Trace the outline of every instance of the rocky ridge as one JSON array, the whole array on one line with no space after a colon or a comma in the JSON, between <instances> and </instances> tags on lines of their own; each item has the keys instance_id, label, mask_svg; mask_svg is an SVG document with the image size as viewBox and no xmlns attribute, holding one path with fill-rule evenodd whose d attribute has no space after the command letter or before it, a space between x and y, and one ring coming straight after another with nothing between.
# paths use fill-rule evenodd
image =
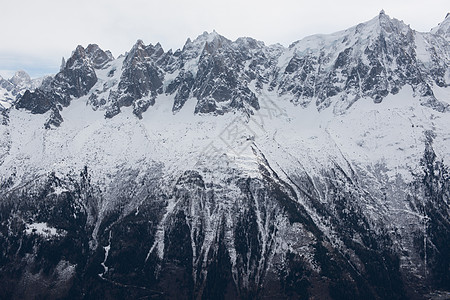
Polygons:
<instances>
[{"instance_id":1,"label":"rocky ridge","mask_svg":"<svg viewBox=\"0 0 450 300\"><path fill-rule=\"evenodd\" d=\"M378 104L388 95L397 93L406 85L411 86L415 95L421 98L422 104L441 112L449 109L448 104L438 101L433 93L433 85L446 88L449 84L448 64L450 53L447 35L449 29L447 19L429 33L418 33L400 21L392 19L382 11L378 16L367 22L331 35L315 35L296 42L286 49L279 45L267 46L263 43L249 38L240 38L233 42L215 32L203 34L193 41L188 40L182 50L164 52L160 44L146 46L142 41L138 41L124 57L114 60L111 54L103 51L96 45L90 45L86 50L79 46L62 70L54 79L35 91L25 95L17 103L17 108L25 108L37 113L43 113L54 108L58 104L66 107L72 99L88 94L93 108L105 110L105 117L113 117L124 107L133 106L135 115L139 117L153 104L157 94L175 94L173 108L174 113L180 110L186 101L192 97L198 100L195 113L221 114L235 110L251 113L259 109L257 91L266 87L277 92L280 96L288 95L293 103L307 107L312 100L319 110L333 105L338 111L343 111L362 97L370 97ZM108 73L108 79L97 82L96 71ZM33 107L33 102L39 103L37 111ZM47 104L41 103L43 98L47 99Z\"/></svg>"},{"instance_id":2,"label":"rocky ridge","mask_svg":"<svg viewBox=\"0 0 450 300\"><path fill-rule=\"evenodd\" d=\"M26 90L33 90L42 84L44 78L32 79L30 77L25 71L17 71L14 76L9 79L5 79L0 76L0 111L10 108L18 98L22 96Z\"/></svg>"}]
</instances>

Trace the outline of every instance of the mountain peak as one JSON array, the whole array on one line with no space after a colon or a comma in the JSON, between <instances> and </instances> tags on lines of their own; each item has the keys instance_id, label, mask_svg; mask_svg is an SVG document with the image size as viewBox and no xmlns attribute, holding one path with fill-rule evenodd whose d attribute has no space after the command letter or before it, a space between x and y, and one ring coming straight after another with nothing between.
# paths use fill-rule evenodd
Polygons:
<instances>
[{"instance_id":1,"label":"mountain peak","mask_svg":"<svg viewBox=\"0 0 450 300\"><path fill-rule=\"evenodd\" d=\"M372 33L378 34L382 32L389 34L394 33L401 33L405 34L412 29L402 21L392 18L386 14L384 10L381 10L377 16L370 20L366 22L362 23L357 26L361 28L364 27L370 31L364 30L363 33L366 37Z\"/></svg>"},{"instance_id":2,"label":"mountain peak","mask_svg":"<svg viewBox=\"0 0 450 300\"><path fill-rule=\"evenodd\" d=\"M218 33L214 29L211 33L204 31L201 35L197 36L194 40L188 38L184 46L182 51L186 53L185 57L195 57L201 53L205 50L211 52L213 52L219 48L220 48L225 44L231 43L231 41L226 38ZM191 54L187 54L188 51Z\"/></svg>"},{"instance_id":3,"label":"mountain peak","mask_svg":"<svg viewBox=\"0 0 450 300\"><path fill-rule=\"evenodd\" d=\"M145 47L145 45L142 39L138 39L135 44L134 46L137 47Z\"/></svg>"},{"instance_id":4,"label":"mountain peak","mask_svg":"<svg viewBox=\"0 0 450 300\"><path fill-rule=\"evenodd\" d=\"M109 50L105 51L104 51L96 44L89 44L85 51L87 55L90 59L94 66L94 68L99 69L103 68L107 63L113 60L114 60L114 58L112 54Z\"/></svg>"},{"instance_id":5,"label":"mountain peak","mask_svg":"<svg viewBox=\"0 0 450 300\"><path fill-rule=\"evenodd\" d=\"M450 41L450 12L446 15L445 19L434 28L431 31L431 33L439 35L443 37L447 40Z\"/></svg>"},{"instance_id":6,"label":"mountain peak","mask_svg":"<svg viewBox=\"0 0 450 300\"><path fill-rule=\"evenodd\" d=\"M78 45L74 51L72 53L71 57L67 60L65 65L65 69L70 68L77 68L89 62L86 54L86 50L82 45Z\"/></svg>"},{"instance_id":7,"label":"mountain peak","mask_svg":"<svg viewBox=\"0 0 450 300\"><path fill-rule=\"evenodd\" d=\"M256 39L249 37L240 37L234 42L247 48L254 49L261 48L265 46L264 42L256 40Z\"/></svg>"},{"instance_id":8,"label":"mountain peak","mask_svg":"<svg viewBox=\"0 0 450 300\"><path fill-rule=\"evenodd\" d=\"M221 39L225 39L226 41L226 38L221 35L214 30L210 33L206 31L205 31L194 40L194 42L206 42L210 43L216 40Z\"/></svg>"},{"instance_id":9,"label":"mountain peak","mask_svg":"<svg viewBox=\"0 0 450 300\"><path fill-rule=\"evenodd\" d=\"M393 18L386 14L384 10L382 10L379 15L378 18L379 22L379 26L383 29L388 31L389 32L390 32L396 28L399 29L407 25L403 23L403 22Z\"/></svg>"},{"instance_id":10,"label":"mountain peak","mask_svg":"<svg viewBox=\"0 0 450 300\"><path fill-rule=\"evenodd\" d=\"M73 50L72 56L77 55L77 56L81 56L85 54L85 49L82 45L78 45L74 51Z\"/></svg>"},{"instance_id":11,"label":"mountain peak","mask_svg":"<svg viewBox=\"0 0 450 300\"><path fill-rule=\"evenodd\" d=\"M15 73L15 75L9 80L15 85L17 85L27 83L31 83L31 79L29 75L24 71L22 70L20 70Z\"/></svg>"}]
</instances>

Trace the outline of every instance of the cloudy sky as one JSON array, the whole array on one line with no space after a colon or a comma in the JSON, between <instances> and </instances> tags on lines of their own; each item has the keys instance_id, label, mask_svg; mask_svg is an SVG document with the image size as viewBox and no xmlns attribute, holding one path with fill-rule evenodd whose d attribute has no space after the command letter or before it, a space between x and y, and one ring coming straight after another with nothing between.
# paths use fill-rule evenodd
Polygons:
<instances>
[{"instance_id":1,"label":"cloudy sky","mask_svg":"<svg viewBox=\"0 0 450 300\"><path fill-rule=\"evenodd\" d=\"M233 40L241 36L249 36L263 41L267 44L280 43L287 46L292 42L314 33L332 33L371 19L383 8L389 16L402 20L418 31L428 31L442 21L450 8L450 2L446 0L384 0L372 1L350 0L277 0L273 1L255 0L230 0L226 1L204 0L177 1L165 0L80 0L76 1L60 0L15 0L2 1L0 15L0 75L6 78L11 77L15 70L22 69L34 77L57 72L62 57L68 57L78 44L86 46L90 43L96 43L102 48L111 50L116 57L130 49L137 39L141 39L147 44L160 42L165 50L181 48L188 37L194 38L203 32L215 30L226 37Z\"/></svg>"}]
</instances>

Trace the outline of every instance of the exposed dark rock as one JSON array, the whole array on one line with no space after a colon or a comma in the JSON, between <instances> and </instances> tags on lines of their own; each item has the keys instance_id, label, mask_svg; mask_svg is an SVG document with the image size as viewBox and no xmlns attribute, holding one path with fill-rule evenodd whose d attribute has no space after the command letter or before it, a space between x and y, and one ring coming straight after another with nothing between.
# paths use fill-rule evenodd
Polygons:
<instances>
[{"instance_id":1,"label":"exposed dark rock","mask_svg":"<svg viewBox=\"0 0 450 300\"><path fill-rule=\"evenodd\" d=\"M114 58L111 53L110 51L103 51L98 45L94 44L90 44L86 49L86 55L88 56L92 63L94 68L96 69L100 69L104 67L108 63L115 59Z\"/></svg>"},{"instance_id":2,"label":"exposed dark rock","mask_svg":"<svg viewBox=\"0 0 450 300\"><path fill-rule=\"evenodd\" d=\"M27 90L23 96L16 104L16 108L23 108L28 110L32 113L38 114L42 114L50 110L54 105L53 95L52 95L41 90L37 89L36 91L32 92Z\"/></svg>"},{"instance_id":3,"label":"exposed dark rock","mask_svg":"<svg viewBox=\"0 0 450 300\"><path fill-rule=\"evenodd\" d=\"M82 46L78 46L66 63L65 66L55 77L44 82L41 87L32 92L27 90L23 96L16 102L16 108L24 108L35 114L43 114L52 109L52 114L49 121L45 125L46 129L51 124L58 126L63 121L59 111L58 105L68 106L72 98L77 98L87 94L97 81L97 77L90 59L86 54L85 50ZM90 50L95 52L93 46ZM97 49L97 52L102 50Z\"/></svg>"},{"instance_id":4,"label":"exposed dark rock","mask_svg":"<svg viewBox=\"0 0 450 300\"><path fill-rule=\"evenodd\" d=\"M162 48L158 43L156 46L150 45L146 47L140 39L125 58L123 66L123 72L118 85L118 89L117 93L111 94L107 102L111 103L106 114L110 117L114 115L114 112L118 110L115 107L119 108L123 106L129 106L133 105L133 111L139 118L146 111L148 107L154 104L156 96L162 92L162 81L164 76L157 64L158 59L162 57L164 53Z\"/></svg>"}]
</instances>

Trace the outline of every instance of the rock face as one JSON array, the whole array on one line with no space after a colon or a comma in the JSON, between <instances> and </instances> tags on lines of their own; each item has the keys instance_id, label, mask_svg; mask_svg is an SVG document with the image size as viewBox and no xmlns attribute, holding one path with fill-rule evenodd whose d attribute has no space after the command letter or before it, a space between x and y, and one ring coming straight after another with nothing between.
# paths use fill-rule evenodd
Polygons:
<instances>
[{"instance_id":1,"label":"rock face","mask_svg":"<svg viewBox=\"0 0 450 300\"><path fill-rule=\"evenodd\" d=\"M425 299L450 295L450 151L449 142L450 56L446 20L430 33L419 33L382 12L372 20L335 34L310 36L285 48L244 37L232 42L216 33L205 33L174 52L138 41L127 54L116 59L96 45L79 46L57 74L17 99L15 107L1 112L0 121L0 298L13 299L138 299L143 298L178 299ZM7 82L17 86L22 73Z\"/></svg>"},{"instance_id":2,"label":"rock face","mask_svg":"<svg viewBox=\"0 0 450 300\"><path fill-rule=\"evenodd\" d=\"M163 73L158 66L158 60L163 59L164 51L158 43L154 48L152 45L146 46L139 40L125 58L123 63L122 72L118 86L117 91L109 93L109 98L110 106L107 112L107 117L111 117L120 112L120 107L133 105L135 114L139 117L149 106L154 104L156 96L162 93L162 87Z\"/></svg>"},{"instance_id":3,"label":"rock face","mask_svg":"<svg viewBox=\"0 0 450 300\"><path fill-rule=\"evenodd\" d=\"M89 45L86 50L82 46L78 46L72 55L62 67L60 72L55 75L55 77L44 81L41 86L32 92L28 91L20 98L15 105L16 108L23 108L37 114L42 114L51 110L52 114L46 124L51 124L59 126L63 120L59 117L55 116L56 112L69 105L72 98L78 98L87 94L97 81L97 76L94 68L100 68L113 59L111 53L102 51L97 45Z\"/></svg>"},{"instance_id":4,"label":"rock face","mask_svg":"<svg viewBox=\"0 0 450 300\"><path fill-rule=\"evenodd\" d=\"M320 109L330 106L332 97L338 97L346 108L362 97L370 97L377 103L381 102L388 94L395 94L406 85L411 86L417 95L421 97L424 105L428 105L440 111L447 110L448 105L437 102L431 89L432 84L443 86L448 84L445 80L445 73L448 68L448 44L443 49L443 53L436 53L419 47L433 43L431 35L421 35L411 29L402 22L395 19L391 19L381 11L379 16L366 23L361 24L342 32L337 33L332 36L314 36L292 44L291 49L293 56L285 69L285 75L282 80L281 91L292 93L295 97L294 101L298 101L303 105L308 105L312 98L317 98L316 104ZM423 57L424 53L428 53L427 61L419 59ZM435 36L444 46L446 42ZM430 67L433 71L424 71Z\"/></svg>"},{"instance_id":5,"label":"rock face","mask_svg":"<svg viewBox=\"0 0 450 300\"><path fill-rule=\"evenodd\" d=\"M135 115L139 117L154 103L157 96L164 93L174 95L173 113L178 112L189 98L197 98L195 113L206 114L223 114L234 110L246 111L249 115L260 108L256 92L266 86L306 108L312 100L320 110L335 104L336 109L343 111L362 97L370 97L378 104L388 95L397 93L405 86L410 86L425 106L429 106L438 111L448 111L448 104L437 101L431 86L448 87L447 69L450 52L448 42L448 18L430 33L418 33L400 21L393 19L382 12L374 19L333 35L315 35L293 43L288 49L275 45L271 47L250 38L241 38L233 42L215 32L203 34L193 41L188 40L182 50L164 52L160 44L147 46L139 40L127 55L114 61L110 52L101 50L97 45L90 45L85 49L79 45L60 73L41 87L51 94L46 96L50 102L67 106L71 99L88 94L93 108L105 110L105 117L111 118L120 112L121 107L133 107ZM19 100L16 107L32 110L34 100L39 102L40 93L30 97L31 93ZM108 78L97 83L97 72L108 72Z\"/></svg>"},{"instance_id":6,"label":"rock face","mask_svg":"<svg viewBox=\"0 0 450 300\"><path fill-rule=\"evenodd\" d=\"M335 103L336 109L345 110L362 97L370 97L378 104L388 95L397 93L405 86L410 86L425 106L429 106L438 111L448 111L448 104L437 100L432 91L433 84L443 87L448 86L447 70L450 53L448 42L448 18L430 33L418 33L400 21L393 19L382 12L374 19L333 35L315 35L293 43L288 49L278 46L268 46L250 38L241 38L233 42L215 32L203 34L193 41L188 40L182 50L164 52L160 44L146 46L139 40L127 55L114 61L110 52L101 50L97 45L90 45L85 49L79 45L60 73L41 87L51 94L46 96L50 102L67 106L71 99L89 94L90 102L94 109L104 109L106 117L111 118L120 112L121 107L133 107L135 115L139 117L155 102L155 98L162 93L174 95L173 113L178 112L189 98L197 98L195 113L220 114L236 110L245 111L250 114L259 109L258 98L255 93L266 85L292 101L305 107L313 100L320 111ZM32 110L34 100L39 102L40 94L31 93L19 100L16 107ZM97 84L97 72L108 72L108 78Z\"/></svg>"},{"instance_id":7,"label":"rock face","mask_svg":"<svg viewBox=\"0 0 450 300\"><path fill-rule=\"evenodd\" d=\"M445 20L436 27L431 30L431 33L439 35L448 41L450 40L450 13L447 13Z\"/></svg>"},{"instance_id":8,"label":"rock face","mask_svg":"<svg viewBox=\"0 0 450 300\"><path fill-rule=\"evenodd\" d=\"M22 71L17 71L13 77L9 79L3 79L0 75L0 112L8 108L19 98L24 94L26 90L34 89L42 83L43 78L33 79L33 81L26 72Z\"/></svg>"}]
</instances>

